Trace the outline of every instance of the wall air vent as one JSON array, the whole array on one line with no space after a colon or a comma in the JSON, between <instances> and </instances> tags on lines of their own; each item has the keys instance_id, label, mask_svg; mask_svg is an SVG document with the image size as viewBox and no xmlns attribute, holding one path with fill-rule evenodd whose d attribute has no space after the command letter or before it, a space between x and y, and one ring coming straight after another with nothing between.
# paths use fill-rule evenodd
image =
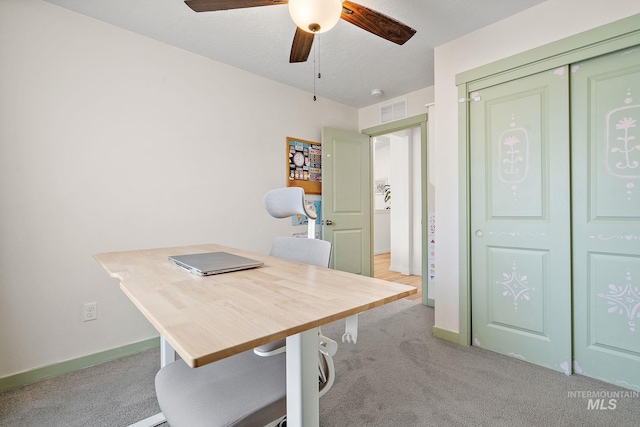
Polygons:
<instances>
[{"instance_id":1,"label":"wall air vent","mask_svg":"<svg viewBox=\"0 0 640 427\"><path fill-rule=\"evenodd\" d=\"M380 110L380 123L386 123L405 118L407 117L407 100L403 99L389 104L381 105Z\"/></svg>"}]
</instances>

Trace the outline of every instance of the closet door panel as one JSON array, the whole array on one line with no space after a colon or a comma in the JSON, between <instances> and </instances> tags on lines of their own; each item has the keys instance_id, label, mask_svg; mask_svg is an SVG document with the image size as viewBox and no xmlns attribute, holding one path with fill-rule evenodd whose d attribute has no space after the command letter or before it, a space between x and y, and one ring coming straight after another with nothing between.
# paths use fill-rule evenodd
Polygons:
<instances>
[{"instance_id":1,"label":"closet door panel","mask_svg":"<svg viewBox=\"0 0 640 427\"><path fill-rule=\"evenodd\" d=\"M471 190L472 332L474 345L564 372L570 371L571 351L570 241L569 172L569 83L568 68L564 67L484 89L472 94L470 109Z\"/></svg>"},{"instance_id":2,"label":"closet door panel","mask_svg":"<svg viewBox=\"0 0 640 427\"><path fill-rule=\"evenodd\" d=\"M574 371L640 391L640 46L589 60L572 66L572 149L573 209L574 329L575 349Z\"/></svg>"},{"instance_id":3,"label":"closet door panel","mask_svg":"<svg viewBox=\"0 0 640 427\"><path fill-rule=\"evenodd\" d=\"M488 199L489 217L495 220L506 219L523 220L542 219L548 202L545 192L543 176L546 172L546 165L542 164L544 154L542 133L544 124L545 89L535 88L529 91L489 101L486 106L488 139L497 143L486 147L489 151L486 159L488 172L487 180L490 184Z\"/></svg>"}]
</instances>

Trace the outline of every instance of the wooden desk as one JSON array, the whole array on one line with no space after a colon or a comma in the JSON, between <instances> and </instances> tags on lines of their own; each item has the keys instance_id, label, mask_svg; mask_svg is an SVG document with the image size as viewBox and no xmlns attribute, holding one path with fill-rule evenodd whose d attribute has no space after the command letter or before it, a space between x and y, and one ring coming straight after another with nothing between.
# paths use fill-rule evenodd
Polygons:
<instances>
[{"instance_id":1,"label":"wooden desk","mask_svg":"<svg viewBox=\"0 0 640 427\"><path fill-rule=\"evenodd\" d=\"M112 277L118 279L123 291L190 367L198 367L279 339L287 338L287 417L289 426L318 426L317 347L317 327L417 293L414 287L304 264L216 245L203 245L100 254L94 257ZM196 276L170 262L167 256L215 251L224 251L264 261L265 265L260 268L206 277Z\"/></svg>"}]
</instances>

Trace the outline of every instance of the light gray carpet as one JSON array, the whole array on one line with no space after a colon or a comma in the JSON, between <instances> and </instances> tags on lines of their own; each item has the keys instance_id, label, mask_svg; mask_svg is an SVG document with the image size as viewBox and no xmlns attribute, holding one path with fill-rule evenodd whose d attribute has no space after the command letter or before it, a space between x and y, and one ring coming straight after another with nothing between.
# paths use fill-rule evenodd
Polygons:
<instances>
[{"instance_id":1,"label":"light gray carpet","mask_svg":"<svg viewBox=\"0 0 640 427\"><path fill-rule=\"evenodd\" d=\"M640 426L640 398L618 398L615 410L588 410L588 398L567 397L569 391L601 392L626 390L599 381L575 375L570 377L511 358L473 347L467 348L433 338L430 333L433 323L433 310L413 302L403 300L361 314L357 345L340 343L335 360L337 378L332 390L320 400L321 427L351 426ZM0 394L0 426L125 426L158 412L153 386L154 375L159 366L159 350L151 350L146 352ZM344 321L322 327L325 334L339 341L343 332Z\"/></svg>"},{"instance_id":2,"label":"light gray carpet","mask_svg":"<svg viewBox=\"0 0 640 427\"><path fill-rule=\"evenodd\" d=\"M70 427L125 426L160 412L155 395L154 382L155 374L160 366L159 349L153 349L131 356L126 357L15 389L0 393L0 427Z\"/></svg>"},{"instance_id":3,"label":"light gray carpet","mask_svg":"<svg viewBox=\"0 0 640 427\"><path fill-rule=\"evenodd\" d=\"M640 398L618 399L615 410L587 410L588 399L568 397L568 391L622 391L626 389L577 375L569 376L515 359L474 347L464 347L437 339L432 336L434 310L404 299L367 312L360 316L360 331L357 344L341 344L334 360L337 373L335 385L321 400L321 426L602 426L640 426ZM326 336L340 337L342 325L333 324L322 328Z\"/></svg>"}]
</instances>

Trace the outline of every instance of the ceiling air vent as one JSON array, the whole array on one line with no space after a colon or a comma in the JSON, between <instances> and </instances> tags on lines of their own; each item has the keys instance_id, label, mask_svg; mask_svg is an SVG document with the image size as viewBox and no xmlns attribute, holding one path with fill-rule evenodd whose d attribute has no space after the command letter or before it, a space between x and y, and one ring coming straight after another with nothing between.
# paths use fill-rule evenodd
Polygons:
<instances>
[{"instance_id":1,"label":"ceiling air vent","mask_svg":"<svg viewBox=\"0 0 640 427\"><path fill-rule=\"evenodd\" d=\"M391 122L397 120L402 119L407 117L407 100L403 99L389 104L382 105L380 108L380 122L383 123Z\"/></svg>"}]
</instances>

